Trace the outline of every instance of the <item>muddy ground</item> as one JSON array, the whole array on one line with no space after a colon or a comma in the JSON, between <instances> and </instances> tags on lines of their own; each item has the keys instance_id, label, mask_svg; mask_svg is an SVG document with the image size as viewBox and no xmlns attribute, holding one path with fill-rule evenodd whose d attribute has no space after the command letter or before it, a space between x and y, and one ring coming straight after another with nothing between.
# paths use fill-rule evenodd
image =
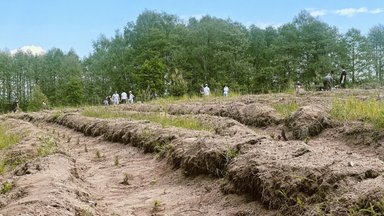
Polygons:
<instances>
[{"instance_id":1,"label":"muddy ground","mask_svg":"<svg viewBox=\"0 0 384 216\"><path fill-rule=\"evenodd\" d=\"M249 215L384 215L384 147L384 133L365 122L341 122L331 117L330 112L332 101L353 97L361 100L380 99L381 90L337 90L330 92L312 92L297 96L289 94L250 95L237 98L218 99L168 103L156 103L99 107L100 112L116 112L128 115L159 113L164 115L193 118L210 126L212 130L196 130L163 126L147 120L130 120L125 118L105 119L84 116L82 108L57 111L53 110L36 113L22 113L1 115L1 124L7 125L10 133L18 133L23 137L19 143L1 151L1 157L9 166L0 178L2 186L12 185L11 190L1 190L0 201L0 214L7 215ZM299 107L286 117L273 108L275 104L288 104L294 102ZM52 146L46 154L41 153L42 146Z\"/></svg>"}]
</instances>

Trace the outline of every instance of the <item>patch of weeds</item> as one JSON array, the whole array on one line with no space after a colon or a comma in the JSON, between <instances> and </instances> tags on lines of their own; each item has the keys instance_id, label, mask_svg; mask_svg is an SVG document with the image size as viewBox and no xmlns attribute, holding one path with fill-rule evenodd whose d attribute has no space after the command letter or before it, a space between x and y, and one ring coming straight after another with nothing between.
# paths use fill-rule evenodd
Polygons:
<instances>
[{"instance_id":1,"label":"patch of weeds","mask_svg":"<svg viewBox=\"0 0 384 216\"><path fill-rule=\"evenodd\" d=\"M162 203L158 200L155 200L154 203L152 210L152 214L153 212L154 214L160 212L161 208L160 210L161 204Z\"/></svg>"},{"instance_id":2,"label":"patch of weeds","mask_svg":"<svg viewBox=\"0 0 384 216\"><path fill-rule=\"evenodd\" d=\"M286 104L271 104L272 107L285 118L288 117L291 113L297 111L299 107L299 104L295 101L293 101Z\"/></svg>"},{"instance_id":3,"label":"patch of weeds","mask_svg":"<svg viewBox=\"0 0 384 216\"><path fill-rule=\"evenodd\" d=\"M236 149L230 148L232 149L227 150L226 153L225 157L227 164L230 163L231 160L236 157L239 153L240 152Z\"/></svg>"},{"instance_id":4,"label":"patch of weeds","mask_svg":"<svg viewBox=\"0 0 384 216\"><path fill-rule=\"evenodd\" d=\"M126 185L130 185L129 180L129 176L126 172L124 175L123 182L122 180L121 184Z\"/></svg>"},{"instance_id":5,"label":"patch of weeds","mask_svg":"<svg viewBox=\"0 0 384 216\"><path fill-rule=\"evenodd\" d=\"M2 185L2 187L0 191L1 194L5 194L11 190L12 190L13 186L14 187L12 183L6 182L5 181Z\"/></svg>"},{"instance_id":6,"label":"patch of weeds","mask_svg":"<svg viewBox=\"0 0 384 216\"><path fill-rule=\"evenodd\" d=\"M8 129L8 128L2 125L0 125L0 150L3 149L7 148L19 142L21 138L20 135L16 134L7 133Z\"/></svg>"},{"instance_id":7,"label":"patch of weeds","mask_svg":"<svg viewBox=\"0 0 384 216\"><path fill-rule=\"evenodd\" d=\"M370 215L374 216L379 215L383 215L384 211L384 198L379 198L377 197L373 199L366 198L361 200L353 207L348 210L350 216L365 215Z\"/></svg>"},{"instance_id":8,"label":"patch of weeds","mask_svg":"<svg viewBox=\"0 0 384 216\"><path fill-rule=\"evenodd\" d=\"M119 157L117 156L115 156L114 164L115 166L119 166Z\"/></svg>"},{"instance_id":9,"label":"patch of weeds","mask_svg":"<svg viewBox=\"0 0 384 216\"><path fill-rule=\"evenodd\" d=\"M43 157L53 153L57 152L58 148L57 143L53 138L49 137L42 137L44 138L39 138L40 142L40 144L37 150L38 154L38 156L42 156Z\"/></svg>"},{"instance_id":10,"label":"patch of weeds","mask_svg":"<svg viewBox=\"0 0 384 216\"><path fill-rule=\"evenodd\" d=\"M99 160L102 156L99 150L97 150L96 152L96 156Z\"/></svg>"},{"instance_id":11,"label":"patch of weeds","mask_svg":"<svg viewBox=\"0 0 384 216\"><path fill-rule=\"evenodd\" d=\"M81 209L76 212L76 216L93 216L93 213L88 209Z\"/></svg>"}]
</instances>

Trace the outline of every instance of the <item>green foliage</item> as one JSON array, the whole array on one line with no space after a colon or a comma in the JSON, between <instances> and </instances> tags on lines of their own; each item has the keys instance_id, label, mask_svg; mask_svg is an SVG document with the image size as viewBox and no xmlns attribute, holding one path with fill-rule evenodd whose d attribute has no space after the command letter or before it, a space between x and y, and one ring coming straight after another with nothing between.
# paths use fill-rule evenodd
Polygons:
<instances>
[{"instance_id":1,"label":"green foliage","mask_svg":"<svg viewBox=\"0 0 384 216\"><path fill-rule=\"evenodd\" d=\"M208 83L212 91L220 95L224 85L229 86L231 92L247 93L259 93L282 92L292 88L292 83L299 80L308 88L321 85L322 76L333 70L337 78L343 66L347 71L347 79L352 85L376 83L381 86L384 82L384 71L382 65L384 58L384 25L373 26L365 37L359 30L351 29L342 34L335 28L310 15L307 11L300 12L292 21L275 28L271 26L263 29L253 26L248 27L228 19L221 19L207 15L199 19L192 18L184 23L175 15L146 10L138 16L137 21L129 22L121 31L117 30L112 38L101 36L94 42L92 54L81 61L73 50L66 53L55 47L42 56L35 56L20 52L12 56L0 50L0 112L9 111L12 103L17 98L22 109L38 110L44 93L52 106L76 106L82 104L100 104L101 100L115 91L119 92L133 90L137 95L137 101L147 101L154 95L164 96L198 95L200 85ZM42 95L36 96L31 93L34 86L40 86Z\"/></svg>"},{"instance_id":2,"label":"green foliage","mask_svg":"<svg viewBox=\"0 0 384 216\"><path fill-rule=\"evenodd\" d=\"M371 100L361 100L351 97L345 100L335 99L332 104L331 115L334 118L343 121L349 121L354 120L367 122L373 124L376 128L380 129L384 128L384 117L383 119L384 111L384 102L370 99Z\"/></svg>"},{"instance_id":3,"label":"green foliage","mask_svg":"<svg viewBox=\"0 0 384 216\"><path fill-rule=\"evenodd\" d=\"M80 105L83 103L84 99L84 90L83 86L82 81L79 77L70 77L68 81L65 86L64 86L62 95L64 100L64 102L63 104L71 106L75 106Z\"/></svg>"},{"instance_id":4,"label":"green foliage","mask_svg":"<svg viewBox=\"0 0 384 216\"><path fill-rule=\"evenodd\" d=\"M33 88L32 93L32 97L28 104L28 111L38 111L45 107L43 107L43 102L45 102L47 108L48 106L48 100L47 96L43 93L40 87L40 86L37 85Z\"/></svg>"}]
</instances>

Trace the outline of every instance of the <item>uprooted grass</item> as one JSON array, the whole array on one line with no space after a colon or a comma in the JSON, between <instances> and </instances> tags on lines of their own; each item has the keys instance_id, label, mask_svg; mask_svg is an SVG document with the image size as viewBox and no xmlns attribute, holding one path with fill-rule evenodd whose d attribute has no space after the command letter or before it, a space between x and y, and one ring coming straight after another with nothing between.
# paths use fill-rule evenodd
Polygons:
<instances>
[{"instance_id":1,"label":"uprooted grass","mask_svg":"<svg viewBox=\"0 0 384 216\"><path fill-rule=\"evenodd\" d=\"M86 108L82 113L82 115L90 117L103 118L125 118L131 120L147 120L158 123L164 127L170 127L170 126L189 129L195 130L199 130L212 131L213 129L208 125L203 123L197 119L192 117L179 116L175 116L169 115L165 113L132 113L116 111L112 111L108 110L93 108Z\"/></svg>"},{"instance_id":2,"label":"uprooted grass","mask_svg":"<svg viewBox=\"0 0 384 216\"><path fill-rule=\"evenodd\" d=\"M343 121L361 121L371 123L378 129L384 128L384 102L371 99L369 100L362 100L352 97L345 100L334 100L332 106L331 112L331 116L336 119Z\"/></svg>"}]
</instances>

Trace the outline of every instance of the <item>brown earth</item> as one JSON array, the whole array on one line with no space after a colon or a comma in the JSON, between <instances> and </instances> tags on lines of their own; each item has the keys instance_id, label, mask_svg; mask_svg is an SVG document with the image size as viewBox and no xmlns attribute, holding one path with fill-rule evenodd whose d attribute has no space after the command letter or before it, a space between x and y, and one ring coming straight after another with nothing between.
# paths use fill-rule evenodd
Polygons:
<instances>
[{"instance_id":1,"label":"brown earth","mask_svg":"<svg viewBox=\"0 0 384 216\"><path fill-rule=\"evenodd\" d=\"M163 126L146 120L134 121L123 119L103 119L81 116L82 109L68 110L64 112L52 111L2 115L2 123L11 127L14 132L23 133L21 142L2 153L3 157L19 161L14 169L6 172L1 176L1 183L8 182L14 186L11 190L0 195L0 214L7 215L380 215L384 214L384 147L384 133L363 122L339 122L329 116L331 100L354 97L364 100L380 95L380 90L339 90L331 92L308 92L299 96L285 94L251 95L233 99L207 101L203 100L169 104L142 104L114 106L101 108L112 112L137 113L166 113L173 115L193 117L212 127L213 131L201 131ZM272 105L294 102L301 107L285 118L275 110ZM52 139L57 146L57 151L43 157L38 155L38 147L44 139Z\"/></svg>"}]
</instances>

